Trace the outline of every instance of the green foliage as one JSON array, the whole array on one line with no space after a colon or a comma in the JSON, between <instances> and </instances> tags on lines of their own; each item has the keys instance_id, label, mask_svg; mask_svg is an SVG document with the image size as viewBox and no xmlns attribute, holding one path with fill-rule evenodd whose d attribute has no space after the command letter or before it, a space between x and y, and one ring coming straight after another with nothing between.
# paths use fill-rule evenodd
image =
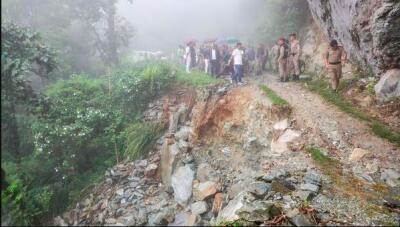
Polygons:
<instances>
[{"instance_id":1,"label":"green foliage","mask_svg":"<svg viewBox=\"0 0 400 227\"><path fill-rule=\"evenodd\" d=\"M373 133L379 137L387 139L398 146L400 146L400 134L392 130L386 126L364 112L342 97L340 93L337 93L330 89L328 84L325 80L317 79L319 80L314 80L306 82L306 86L311 90L319 94L326 100L331 103L335 105L344 112L348 113L354 117L367 122L370 126ZM341 91L345 85L341 85L339 88Z\"/></svg>"},{"instance_id":2,"label":"green foliage","mask_svg":"<svg viewBox=\"0 0 400 227\"><path fill-rule=\"evenodd\" d=\"M155 124L139 123L140 117L147 104L176 82L173 76L173 66L166 63L153 63L138 65L127 65L112 71L102 79L92 79L85 75L73 75L67 80L61 80L45 89L32 112L35 116L31 118L21 118L21 122L26 122L21 134L27 139L25 146L30 150L34 144L34 152L25 155L18 164L14 162L13 158L6 154L7 161L2 161L2 165L11 181L18 180L18 193L22 199L22 203L11 203L14 194L8 193L3 203L13 218L12 223L40 224L41 220L55 215L62 211L73 201L80 197L84 188L101 178L106 168L113 165L122 153L131 158L135 158L146 153L162 132L162 126ZM37 204L36 198L46 197L41 199L46 204ZM21 213L12 214L17 211ZM30 137L33 141L29 142Z\"/></svg>"},{"instance_id":3,"label":"green foliage","mask_svg":"<svg viewBox=\"0 0 400 227\"><path fill-rule=\"evenodd\" d=\"M36 188L28 190L26 185L24 185L20 179L15 179L17 180L12 181L8 187L2 192L2 210L4 209L8 211L7 214L14 224L21 225L30 225L39 223L36 218L40 216L49 211L50 205L50 200L53 193L49 187L44 187Z\"/></svg>"},{"instance_id":4,"label":"green foliage","mask_svg":"<svg viewBox=\"0 0 400 227\"><path fill-rule=\"evenodd\" d=\"M107 91L100 81L89 79L84 76L77 76L70 80L57 82L55 85L50 87L45 93L45 99L42 100L41 104L36 110L38 117L38 121L33 127L35 138L35 154L47 160L51 160L53 165L52 167L54 174L65 180L69 177L86 170L88 166L92 166L93 156L99 152L109 152L113 150L112 142L113 130L110 130L114 123L118 124L117 119L121 118L121 112L111 108L111 100L107 93Z\"/></svg>"},{"instance_id":5,"label":"green foliage","mask_svg":"<svg viewBox=\"0 0 400 227\"><path fill-rule=\"evenodd\" d=\"M337 161L327 156L323 153L320 150L320 149L313 147L307 147L306 149L311 155L311 156L315 162L322 166L333 165L336 163L337 163Z\"/></svg>"},{"instance_id":6,"label":"green foliage","mask_svg":"<svg viewBox=\"0 0 400 227\"><path fill-rule=\"evenodd\" d=\"M288 105L288 102L282 98L272 90L265 85L260 85L260 89L263 90L266 95L271 101L273 104L274 105L282 106L287 105Z\"/></svg>"},{"instance_id":7,"label":"green foliage","mask_svg":"<svg viewBox=\"0 0 400 227\"><path fill-rule=\"evenodd\" d=\"M45 78L56 66L55 55L50 49L43 44L38 34L12 23L2 20L2 24L1 39L2 37L1 48L1 104L2 144L2 149L14 153L15 156L20 156L20 142L18 132L17 108L21 112L29 111L36 103L36 96L27 80L27 74L34 73Z\"/></svg>"},{"instance_id":8,"label":"green foliage","mask_svg":"<svg viewBox=\"0 0 400 227\"><path fill-rule=\"evenodd\" d=\"M154 62L142 63L142 65L123 65L120 69L116 70L109 75L111 78L111 90L113 97L113 99L120 103L120 107L126 115L139 113L144 110L146 104L160 94L160 92L170 87L174 82L172 75L172 68L169 64Z\"/></svg>"},{"instance_id":9,"label":"green foliage","mask_svg":"<svg viewBox=\"0 0 400 227\"><path fill-rule=\"evenodd\" d=\"M379 122L375 121L372 125L371 127L373 132L378 136L382 138L384 138L395 144L399 147L400 147L400 133L395 132L391 130L391 129Z\"/></svg>"},{"instance_id":10,"label":"green foliage","mask_svg":"<svg viewBox=\"0 0 400 227\"><path fill-rule=\"evenodd\" d=\"M176 79L178 83L195 87L205 87L205 86L217 84L222 82L222 80L221 79L217 79L203 72L197 71L193 71L192 73L188 74L181 69L178 69L176 75Z\"/></svg>"},{"instance_id":11,"label":"green foliage","mask_svg":"<svg viewBox=\"0 0 400 227\"><path fill-rule=\"evenodd\" d=\"M124 136L126 139L126 146L125 155L131 158L136 159L142 155L146 154L156 141L162 135L163 129L162 125L151 123L134 123L124 130Z\"/></svg>"},{"instance_id":12,"label":"green foliage","mask_svg":"<svg viewBox=\"0 0 400 227\"><path fill-rule=\"evenodd\" d=\"M342 98L340 94L335 92L331 89L326 81L317 79L319 80L313 80L306 83L307 87L312 91L316 92L322 96L323 98L339 107L342 111L346 112L359 119L367 121L369 120L369 117L363 112L358 109L352 104L348 101L343 98Z\"/></svg>"}]
</instances>

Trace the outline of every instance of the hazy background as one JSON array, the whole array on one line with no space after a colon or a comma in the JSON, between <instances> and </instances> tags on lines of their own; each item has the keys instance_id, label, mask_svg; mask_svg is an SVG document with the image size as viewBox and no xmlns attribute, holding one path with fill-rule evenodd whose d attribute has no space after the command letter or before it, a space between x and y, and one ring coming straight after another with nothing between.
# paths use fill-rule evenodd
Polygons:
<instances>
[{"instance_id":1,"label":"hazy background","mask_svg":"<svg viewBox=\"0 0 400 227\"><path fill-rule=\"evenodd\" d=\"M192 38L200 41L211 38L237 37L243 42L248 43L255 40L255 30L265 15L263 4L264 0L134 0L132 5L125 1L120 1L118 5L119 14L131 23L135 29L135 34L131 41L131 48L135 50L170 50L175 48L187 39Z\"/></svg>"}]
</instances>

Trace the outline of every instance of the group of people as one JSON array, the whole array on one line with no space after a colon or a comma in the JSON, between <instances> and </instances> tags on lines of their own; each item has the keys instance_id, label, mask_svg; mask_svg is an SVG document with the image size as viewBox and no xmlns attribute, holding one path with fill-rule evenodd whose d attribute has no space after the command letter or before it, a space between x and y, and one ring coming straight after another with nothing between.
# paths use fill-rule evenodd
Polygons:
<instances>
[{"instance_id":1,"label":"group of people","mask_svg":"<svg viewBox=\"0 0 400 227\"><path fill-rule=\"evenodd\" d=\"M216 42L203 44L197 49L195 42L188 42L185 49L181 46L178 51L178 55L182 56L182 61L186 66L186 72L191 73L192 69L196 67L216 77L223 75L231 75L231 81L242 85L242 79L245 73L249 74L260 75L267 70L267 62L271 71L279 72L280 82L287 82L290 78L293 80L299 80L301 71L300 66L300 59L302 52L301 46L296 34L294 33L289 35L289 39L282 37L270 49L263 44L259 44L257 48L250 46L246 48L239 42L233 47L225 44L219 46ZM330 75L332 89L337 90L342 73L342 63L346 61L347 57L346 53L336 40L332 40L329 48L324 56L326 69Z\"/></svg>"},{"instance_id":2,"label":"group of people","mask_svg":"<svg viewBox=\"0 0 400 227\"><path fill-rule=\"evenodd\" d=\"M262 44L255 50L251 45L247 50L239 41L234 47L227 44L218 45L216 42L203 44L198 48L196 48L196 42L187 42L185 50L181 45L178 50L178 55L182 56L181 60L186 66L186 72L191 73L192 69L195 67L201 70L216 77L223 75L230 75L233 83L234 82L241 84L244 73L253 73L260 75L266 70L266 66L269 50Z\"/></svg>"}]
</instances>

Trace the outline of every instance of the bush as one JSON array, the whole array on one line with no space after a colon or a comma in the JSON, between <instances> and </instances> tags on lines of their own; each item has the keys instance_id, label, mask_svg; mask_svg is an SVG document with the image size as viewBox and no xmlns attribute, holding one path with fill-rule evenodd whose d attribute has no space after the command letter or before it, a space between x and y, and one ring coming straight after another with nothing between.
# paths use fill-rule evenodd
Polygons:
<instances>
[{"instance_id":1,"label":"bush","mask_svg":"<svg viewBox=\"0 0 400 227\"><path fill-rule=\"evenodd\" d=\"M7 162L2 159L2 165L11 184L2 197L2 205L12 219L10 224L30 225L43 223L43 219L48 219L65 210L67 206L79 199L84 189L101 178L105 170L115 164L122 154L131 158L136 158L148 152L154 142L161 136L163 128L159 124L144 123L140 122L141 115L147 104L175 83L183 83L191 85L205 85L218 81L202 73L188 75L181 74L180 79L174 76L180 68L167 63L147 62L139 65L124 65L120 68L112 71L102 79L92 79L86 75L72 75L71 79L58 81L43 92L34 110L34 116L24 119L22 131L27 140L22 146L29 150L34 144L34 153L27 152L18 165L11 157L7 157ZM29 142L30 138L34 141Z\"/></svg>"},{"instance_id":2,"label":"bush","mask_svg":"<svg viewBox=\"0 0 400 227\"><path fill-rule=\"evenodd\" d=\"M163 129L162 125L151 123L134 123L127 128L124 132L124 136L126 139L126 146L125 155L135 159L144 154L146 154L159 137L162 135Z\"/></svg>"}]
</instances>

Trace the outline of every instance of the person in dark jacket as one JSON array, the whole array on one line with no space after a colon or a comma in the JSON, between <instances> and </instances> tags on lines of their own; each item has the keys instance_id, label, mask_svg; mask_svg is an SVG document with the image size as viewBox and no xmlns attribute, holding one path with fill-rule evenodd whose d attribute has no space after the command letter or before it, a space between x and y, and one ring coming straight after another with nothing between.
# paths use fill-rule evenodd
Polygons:
<instances>
[{"instance_id":1,"label":"person in dark jacket","mask_svg":"<svg viewBox=\"0 0 400 227\"><path fill-rule=\"evenodd\" d=\"M213 76L217 76L219 73L220 69L220 65L221 57L219 49L217 45L217 44L214 43L211 49L211 73Z\"/></svg>"}]
</instances>

